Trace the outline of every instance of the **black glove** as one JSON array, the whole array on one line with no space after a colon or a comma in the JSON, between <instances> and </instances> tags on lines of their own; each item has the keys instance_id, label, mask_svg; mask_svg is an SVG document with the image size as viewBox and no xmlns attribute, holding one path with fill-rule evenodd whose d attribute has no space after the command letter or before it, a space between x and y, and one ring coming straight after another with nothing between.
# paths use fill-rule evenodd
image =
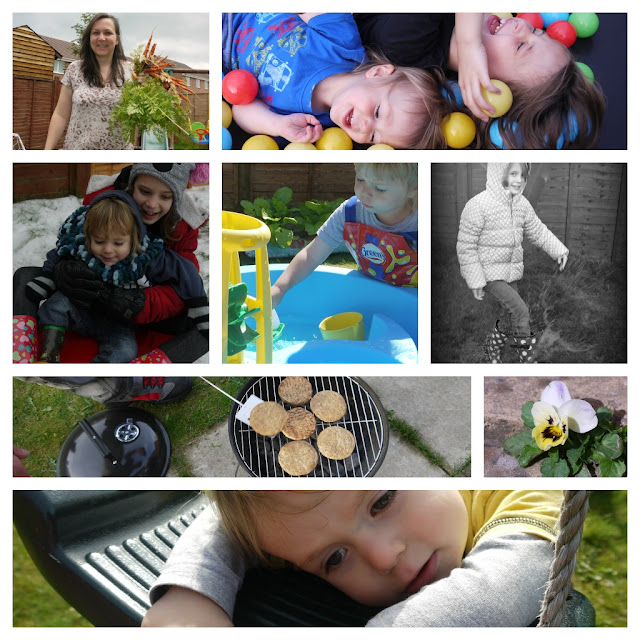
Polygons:
<instances>
[{"instance_id":1,"label":"black glove","mask_svg":"<svg viewBox=\"0 0 640 640\"><path fill-rule=\"evenodd\" d=\"M208 341L209 337L209 307L207 298L204 296L199 298L194 298L186 301L188 309L188 316L192 321L196 328Z\"/></svg>"},{"instance_id":2,"label":"black glove","mask_svg":"<svg viewBox=\"0 0 640 640\"><path fill-rule=\"evenodd\" d=\"M59 290L77 306L84 309L88 309L97 303L99 294L104 284L97 274L82 261L74 259L62 259L56 265L54 269L54 276L55 284Z\"/></svg>"},{"instance_id":3,"label":"black glove","mask_svg":"<svg viewBox=\"0 0 640 640\"><path fill-rule=\"evenodd\" d=\"M104 313L109 319L126 324L133 324L136 315L144 309L146 297L143 291L137 288L126 289L105 283L85 264L78 260L60 260L54 269L54 277L58 288L75 304L81 308L98 310Z\"/></svg>"},{"instance_id":4,"label":"black glove","mask_svg":"<svg viewBox=\"0 0 640 640\"><path fill-rule=\"evenodd\" d=\"M57 288L50 272L42 271L40 274L27 283L25 287L25 296L31 301L37 304L50 297Z\"/></svg>"}]
</instances>

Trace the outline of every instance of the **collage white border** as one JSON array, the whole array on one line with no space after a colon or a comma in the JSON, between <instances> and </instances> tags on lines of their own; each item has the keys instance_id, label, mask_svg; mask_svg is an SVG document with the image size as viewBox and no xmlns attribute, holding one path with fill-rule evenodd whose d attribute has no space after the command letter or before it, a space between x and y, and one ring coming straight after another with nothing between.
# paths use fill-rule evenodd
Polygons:
<instances>
[{"instance_id":1,"label":"collage white border","mask_svg":"<svg viewBox=\"0 0 640 640\"><path fill-rule=\"evenodd\" d=\"M483 477L483 377L497 375L491 365L430 364L430 277L422 278L419 302L421 363L413 366L366 365L366 375L403 376L472 376L472 477L449 479L393 479L394 488L493 489L506 481ZM544 162L620 162L628 164L628 185L634 185L638 170L638 126L632 117L637 92L634 81L635 62L640 62L636 34L638 7L631 2L606 2L606 11L628 13L628 123L628 150L604 151L563 151L509 152L509 160ZM210 151L171 152L173 161L208 161L210 165L210 255L220 254L220 234L215 220L221 201L221 162L309 162L306 155L266 155L260 152L222 151L219 131L214 125ZM81 483L74 479L12 478L6 470L9 485L0 495L4 514L12 513L12 489L204 489L201 478L115 480L83 479ZM497 152L481 151L435 152L395 151L392 160L400 162L420 162L420 233L423 251L430 246L430 163L488 162ZM310 373L308 365L220 365L220 349L213 337L209 365L146 365L145 374L178 375L272 375ZM634 330L638 302L630 286L628 300L628 364L591 365L587 375L628 377L628 414L635 417L637 408L639 342ZM628 478L586 481L581 479L513 479L508 483L515 488L561 488L633 489L628 493L630 540L637 531L638 490L630 486L637 472L632 462ZM52 162L51 152L31 151L25 154L7 151L12 118L11 85L7 78L1 106L4 125L2 163L8 183L12 184L13 162ZM239 1L218 6L192 6L194 12L209 12L211 70L221 68L219 37L220 10L260 10L265 3ZM37 373L46 365L10 365L8 350L1 366L0 400L5 419L11 420L12 376ZM6 61L11 60L10 24L13 12L52 12L52 3L33 0L27 6L14 2L2 9L1 50ZM60 12L104 10L117 14L130 11L143 12L152 8L146 3L114 1L105 3L60 2L54 9ZM287 479L271 479L269 488L345 488L343 479ZM3 533L2 581L6 586L5 595L12 591L10 550L11 532L8 516ZM100 152L100 161L128 161L153 160L161 153L164 160L166 152L105 152ZM534 375L557 376L585 375L585 365L537 365ZM22 637L36 637L40 629L12 628L12 599L5 597L1 627ZM219 478L212 483L218 488L234 489L264 487L264 479ZM336 162L371 161L371 153L359 151L346 155L340 152L327 152L314 162ZM478 11L478 3L492 11L513 9L504 2L455 1L451 5L458 11ZM388 489L387 478L349 479L349 488ZM92 374L131 375L133 365L92 365ZM54 162L90 162L94 157L88 152L56 152ZM6 274L12 273L12 234L7 232L0 256ZM298 637L301 629L261 629L260 634L269 638ZM611 633L628 635L630 629L639 628L637 611L632 606L628 613L628 628L606 630ZM558 637L562 634L596 634L600 629L550 629L538 632ZM472 631L484 638L511 637L512 629L483 629ZM628 257L629 283L640 270L638 251L631 250ZM80 375L87 372L84 365L59 365L59 375ZM629 248L640 230L640 221L632 215L628 216ZM525 376L522 366L504 364L499 371L500 376ZM397 629L390 633L418 638L434 629ZM402 0L393 4L395 10L414 11L429 8ZM363 365L340 365L342 375L365 375ZM368 11L379 7L383 3L351 1L352 10ZM212 303L212 336L220 336L220 312ZM212 268L210 300L220 300L220 284ZM175 3L159 0L152 7L155 12L175 12ZM580 11L603 11L603 2L580 1ZM333 365L311 365L313 375L334 374ZM628 602L636 602L635 570L630 572ZM557 3L523 3L531 10L557 9ZM4 317L8 318L12 295L8 291L0 299ZM325 0L322 4L325 10L344 11L344 2ZM636 550L630 546L627 564L634 570L640 569ZM305 637L320 638L327 634L324 629L303 630ZM211 100L211 123L219 122L220 112L215 100ZM6 219L11 217L12 187L6 188ZM160 635L155 637L175 637L175 630L138 631ZM48 629L55 637L86 630ZM341 632L345 634L389 633L384 630L353 630ZM207 637L211 630L190 630L186 633ZM280 10L293 3L273 2L268 6ZM111 629L93 629L89 634L111 634ZM11 429L6 429L4 451L8 451ZM633 451L634 436L632 427L629 450ZM222 629L216 633L233 634L238 632ZM210 81L212 95L217 82Z\"/></svg>"}]
</instances>

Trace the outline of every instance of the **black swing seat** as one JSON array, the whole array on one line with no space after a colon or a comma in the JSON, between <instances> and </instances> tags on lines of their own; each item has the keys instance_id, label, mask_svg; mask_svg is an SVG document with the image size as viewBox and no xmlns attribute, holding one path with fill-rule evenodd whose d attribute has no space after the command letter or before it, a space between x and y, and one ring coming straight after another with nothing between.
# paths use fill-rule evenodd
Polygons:
<instances>
[{"instance_id":1,"label":"black swing seat","mask_svg":"<svg viewBox=\"0 0 640 640\"><path fill-rule=\"evenodd\" d=\"M123 491L67 490L63 491L14 491L14 521L16 528L35 564L49 583L66 601L95 626L138 626L150 605L148 593L179 537L203 509L207 499L201 493L190 491ZM363 626L378 610L355 602L322 580L300 571L259 569L249 572L237 599L234 622L238 626ZM564 626L595 626L595 611L586 596L573 590L567 603Z\"/></svg>"}]
</instances>

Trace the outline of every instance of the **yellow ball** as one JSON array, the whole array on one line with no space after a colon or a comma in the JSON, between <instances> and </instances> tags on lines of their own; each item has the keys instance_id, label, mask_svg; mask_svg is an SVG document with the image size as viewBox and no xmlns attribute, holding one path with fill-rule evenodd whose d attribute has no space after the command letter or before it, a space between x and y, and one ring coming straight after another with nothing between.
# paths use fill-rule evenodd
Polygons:
<instances>
[{"instance_id":1,"label":"yellow ball","mask_svg":"<svg viewBox=\"0 0 640 640\"><path fill-rule=\"evenodd\" d=\"M319 140L317 140L315 144L317 149L322 150L351 150L353 147L353 143L351 139L345 131L337 127L325 129Z\"/></svg>"},{"instance_id":2,"label":"yellow ball","mask_svg":"<svg viewBox=\"0 0 640 640\"><path fill-rule=\"evenodd\" d=\"M482 86L481 92L483 96L489 104L493 106L495 110L493 114L483 109L484 113L491 117L498 117L504 115L511 107L513 100L512 92L504 82L497 80L491 79L492 84L493 84L501 90L501 94L495 94L488 91Z\"/></svg>"},{"instance_id":3,"label":"yellow ball","mask_svg":"<svg viewBox=\"0 0 640 640\"><path fill-rule=\"evenodd\" d=\"M222 104L222 126L228 129L232 121L232 112L231 108L228 103L227 104L223 99Z\"/></svg>"},{"instance_id":4,"label":"yellow ball","mask_svg":"<svg viewBox=\"0 0 640 640\"><path fill-rule=\"evenodd\" d=\"M471 118L465 114L460 112L453 112L450 116L446 116L442 122L442 126L448 147L459 149L465 148L474 140L476 132L475 124Z\"/></svg>"},{"instance_id":5,"label":"yellow ball","mask_svg":"<svg viewBox=\"0 0 640 640\"><path fill-rule=\"evenodd\" d=\"M391 146L383 143L376 143L378 144L374 144L369 147L368 146L368 150L393 150L395 149Z\"/></svg>"},{"instance_id":6,"label":"yellow ball","mask_svg":"<svg viewBox=\"0 0 640 640\"><path fill-rule=\"evenodd\" d=\"M279 147L274 139L265 135L255 135L246 140L242 147L242 150L279 150Z\"/></svg>"},{"instance_id":7,"label":"yellow ball","mask_svg":"<svg viewBox=\"0 0 640 640\"><path fill-rule=\"evenodd\" d=\"M309 142L292 142L285 146L283 150L317 150L313 144Z\"/></svg>"},{"instance_id":8,"label":"yellow ball","mask_svg":"<svg viewBox=\"0 0 640 640\"><path fill-rule=\"evenodd\" d=\"M513 17L513 13L495 13L491 14L494 15L500 18L511 18Z\"/></svg>"}]
</instances>

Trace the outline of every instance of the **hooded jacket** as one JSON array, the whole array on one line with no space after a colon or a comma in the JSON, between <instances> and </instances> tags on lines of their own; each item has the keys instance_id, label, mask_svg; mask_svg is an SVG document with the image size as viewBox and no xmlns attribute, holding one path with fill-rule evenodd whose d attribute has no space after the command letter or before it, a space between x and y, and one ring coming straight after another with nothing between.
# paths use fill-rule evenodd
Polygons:
<instances>
[{"instance_id":1,"label":"hooded jacket","mask_svg":"<svg viewBox=\"0 0 640 640\"><path fill-rule=\"evenodd\" d=\"M533 244L543 250L554 260L568 253L568 249L540 220L528 200L521 194L513 196L502 186L510 163L488 163L486 189L468 201L462 212L457 241L457 252L462 276L470 289L483 288L489 281L501 280L512 282L521 279L524 271L522 242L524 236Z\"/></svg>"},{"instance_id":2,"label":"hooded jacket","mask_svg":"<svg viewBox=\"0 0 640 640\"><path fill-rule=\"evenodd\" d=\"M45 272L52 272L59 259L66 257L72 257L82 260L106 282L125 287L144 287L156 284L169 284L184 301L206 298L206 293L200 276L195 266L187 259L172 251L164 249L161 238L153 238L148 234L137 204L129 194L123 191L111 190L100 194L87 206L80 207L70 215L60 228L56 248L48 252L43 268ZM134 213L138 228L139 242L142 248L140 255L133 252L125 259L113 266L106 266L88 251L83 230L84 222L87 212L97 203L106 198L117 198L124 201Z\"/></svg>"}]
</instances>

